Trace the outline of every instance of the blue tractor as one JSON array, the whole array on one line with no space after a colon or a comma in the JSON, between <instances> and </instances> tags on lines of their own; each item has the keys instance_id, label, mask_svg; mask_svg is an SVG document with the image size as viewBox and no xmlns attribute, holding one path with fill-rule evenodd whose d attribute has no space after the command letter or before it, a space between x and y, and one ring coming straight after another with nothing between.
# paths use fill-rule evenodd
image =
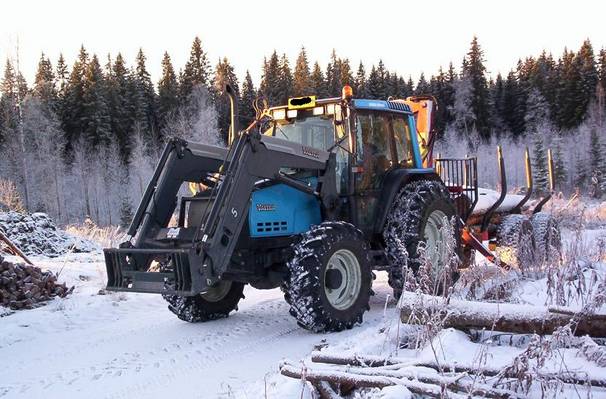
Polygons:
<instances>
[{"instance_id":1,"label":"blue tractor","mask_svg":"<svg viewBox=\"0 0 606 399\"><path fill-rule=\"evenodd\" d=\"M474 243L473 234L461 234L477 198L477 182L469 177L475 165L461 159L455 166L441 165L441 173L452 173L455 167L462 169L458 184L453 174L447 187L432 161L431 119L436 102L427 97L392 100L354 99L350 87L345 87L341 98L317 99L313 96L291 98L286 105L263 109L249 127L239 132L235 125L236 103L232 89L225 87L232 103L232 124L228 149L173 138L166 146L130 226L127 241L118 247L104 250L108 276L107 290L163 294L172 312L189 323L226 317L243 297L245 283L259 289L282 288L291 313L302 327L315 331L341 331L360 323L369 305L374 270L386 270L396 298L403 290L405 270L417 271L423 265L429 265L438 290L443 291L456 280L458 273L439 244L449 242L460 260L468 257L466 248ZM193 188L190 194L183 194L186 187Z\"/></svg>"}]
</instances>

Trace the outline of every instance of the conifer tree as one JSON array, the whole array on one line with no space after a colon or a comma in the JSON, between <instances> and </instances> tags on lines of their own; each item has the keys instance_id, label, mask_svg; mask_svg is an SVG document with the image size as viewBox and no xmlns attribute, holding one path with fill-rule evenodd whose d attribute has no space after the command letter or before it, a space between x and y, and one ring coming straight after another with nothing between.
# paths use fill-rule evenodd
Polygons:
<instances>
[{"instance_id":1,"label":"conifer tree","mask_svg":"<svg viewBox=\"0 0 606 399\"><path fill-rule=\"evenodd\" d=\"M144 139L156 143L158 142L157 131L156 106L156 95L153 84L146 66L146 57L140 48L136 57L136 64L133 76L133 81L134 85L133 89L132 98L134 117L134 123L140 130L144 132Z\"/></svg>"},{"instance_id":2,"label":"conifer tree","mask_svg":"<svg viewBox=\"0 0 606 399\"><path fill-rule=\"evenodd\" d=\"M244 128L245 127L248 126L255 118L254 102L256 98L256 90L253 83L251 76L247 69L244 81L242 85L240 105L240 122Z\"/></svg>"},{"instance_id":3,"label":"conifer tree","mask_svg":"<svg viewBox=\"0 0 606 399\"><path fill-rule=\"evenodd\" d=\"M179 103L179 88L176 75L168 52L165 52L162 61L162 74L158 84L158 93L157 116L158 119L160 138L169 120L175 112Z\"/></svg>"},{"instance_id":4,"label":"conifer tree","mask_svg":"<svg viewBox=\"0 0 606 399\"><path fill-rule=\"evenodd\" d=\"M43 52L38 64L38 68L35 77L32 93L34 96L38 97L47 109L49 111L53 110L56 105L56 95L54 75L52 65L49 59L45 57Z\"/></svg>"},{"instance_id":5,"label":"conifer tree","mask_svg":"<svg viewBox=\"0 0 606 399\"><path fill-rule=\"evenodd\" d=\"M595 97L596 89L599 78L594 52L590 41L587 38L583 43L579 51L576 56L575 64L579 64L580 81L578 81L577 98L575 99L576 107L575 117L576 117L575 126L581 123L587 113L591 101L593 101Z\"/></svg>"},{"instance_id":6,"label":"conifer tree","mask_svg":"<svg viewBox=\"0 0 606 399\"><path fill-rule=\"evenodd\" d=\"M429 91L429 85L425 77L424 73L421 73L418 84L417 85L414 92L415 95L425 95L430 94Z\"/></svg>"},{"instance_id":7,"label":"conifer tree","mask_svg":"<svg viewBox=\"0 0 606 399\"><path fill-rule=\"evenodd\" d=\"M93 149L102 144L106 146L111 143L111 123L107 99L106 83L97 56L94 54L86 69L83 88L83 112L82 121L83 133L85 138Z\"/></svg>"},{"instance_id":8,"label":"conifer tree","mask_svg":"<svg viewBox=\"0 0 606 399\"><path fill-rule=\"evenodd\" d=\"M310 78L310 87L313 94L315 94L318 98L327 97L326 81L324 75L320 66L317 60L314 64Z\"/></svg>"},{"instance_id":9,"label":"conifer tree","mask_svg":"<svg viewBox=\"0 0 606 399\"><path fill-rule=\"evenodd\" d=\"M475 127L482 138L487 139L490 133L488 101L488 90L486 76L486 69L484 65L484 54L479 45L477 37L474 36L470 49L464 61L462 71L471 81L472 93L471 101L470 105L475 116Z\"/></svg>"},{"instance_id":10,"label":"conifer tree","mask_svg":"<svg viewBox=\"0 0 606 399\"><path fill-rule=\"evenodd\" d=\"M367 87L366 74L364 66L361 60L360 61L356 75L354 87L354 93L355 97L361 98L365 98L368 96L367 91Z\"/></svg>"},{"instance_id":11,"label":"conifer tree","mask_svg":"<svg viewBox=\"0 0 606 399\"><path fill-rule=\"evenodd\" d=\"M287 104L288 98L292 96L293 86L293 78L288 59L285 53L280 57L279 68L279 76L278 81L279 87L279 91L278 104Z\"/></svg>"},{"instance_id":12,"label":"conifer tree","mask_svg":"<svg viewBox=\"0 0 606 399\"><path fill-rule=\"evenodd\" d=\"M75 61L70 74L65 93L65 99L63 103L63 108L60 113L62 120L62 126L66 134L66 152L69 160L74 146L82 136L82 134L86 127L84 104L84 89L89 60L89 56L83 45L81 47L77 60Z\"/></svg>"},{"instance_id":13,"label":"conifer tree","mask_svg":"<svg viewBox=\"0 0 606 399\"><path fill-rule=\"evenodd\" d=\"M302 47L296 61L293 80L293 95L297 96L311 95L316 94L311 92L310 70L306 51L304 46Z\"/></svg>"},{"instance_id":14,"label":"conifer tree","mask_svg":"<svg viewBox=\"0 0 606 399\"><path fill-rule=\"evenodd\" d=\"M335 48L333 49L326 71L326 81L327 95L332 97L340 94L341 65L341 60L337 57Z\"/></svg>"},{"instance_id":15,"label":"conifer tree","mask_svg":"<svg viewBox=\"0 0 606 399\"><path fill-rule=\"evenodd\" d=\"M136 90L122 55L119 52L114 62L108 56L108 62L106 82L105 86L108 111L110 116L111 130L120 152L121 157L124 162L128 159L132 143L130 139L134 126L137 120L137 116L135 112ZM146 126L139 126L142 133ZM96 145L93 141L91 144Z\"/></svg>"},{"instance_id":16,"label":"conifer tree","mask_svg":"<svg viewBox=\"0 0 606 399\"><path fill-rule=\"evenodd\" d=\"M270 106L273 106L281 104L282 95L280 78L281 75L280 60L275 49L274 51L268 60L264 60L263 69L263 73L260 86L260 91L267 101Z\"/></svg>"},{"instance_id":17,"label":"conifer tree","mask_svg":"<svg viewBox=\"0 0 606 399\"><path fill-rule=\"evenodd\" d=\"M210 81L211 69L207 55L203 49L201 41L199 37L195 37L190 53L190 57L186 64L181 76L180 85L180 99L182 104L186 104L195 85L202 85L209 90L211 89Z\"/></svg>"}]
</instances>

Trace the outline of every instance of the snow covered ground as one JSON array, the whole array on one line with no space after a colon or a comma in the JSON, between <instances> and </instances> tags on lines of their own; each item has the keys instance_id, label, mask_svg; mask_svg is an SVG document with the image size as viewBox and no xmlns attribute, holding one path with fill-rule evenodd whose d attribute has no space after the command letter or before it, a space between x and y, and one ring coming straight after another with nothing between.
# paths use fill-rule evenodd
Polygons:
<instances>
[{"instance_id":1,"label":"snow covered ground","mask_svg":"<svg viewBox=\"0 0 606 399\"><path fill-rule=\"evenodd\" d=\"M304 357L319 345L333 344L352 339L365 331L375 336L384 319L383 314L386 297L391 293L384 275L375 284L376 295L373 299L363 327L340 333L318 335L301 329L289 314L280 290L260 291L247 287L239 310L226 319L200 324L190 324L180 321L166 309L166 304L160 296L140 294L117 294L97 295L106 282L102 253L65 255L58 258L33 258L40 267L61 272L60 280L76 286L74 293L66 299L52 301L46 306L29 311L21 311L0 319L0 396L4 398L158 398L167 396L199 398L259 397L256 383L277 372L282 358L298 359Z\"/></svg>"},{"instance_id":2,"label":"snow covered ground","mask_svg":"<svg viewBox=\"0 0 606 399\"><path fill-rule=\"evenodd\" d=\"M281 376L278 372L280 363L288 358L292 364L310 363L310 352L321 349L342 354L352 353L415 358L435 358L435 354L427 348L419 350L401 349L399 344L408 327L401 325L384 273L379 273L373 287L376 294L371 300L371 309L365 316L363 325L342 333L316 334L300 329L291 316L279 290L260 291L247 287L239 310L226 319L200 324L190 324L180 321L167 308L160 296L140 294L98 294L105 284L105 270L102 253L70 254L55 258L35 257L34 262L39 266L61 273L60 280L77 287L72 295L64 299L57 299L38 309L22 311L0 318L0 398L158 398L170 396L196 398L310 398L310 392L300 381ZM450 329L438 335L439 358L466 364L483 361L495 367L502 367L524 349L510 346L486 345L472 341L463 333ZM564 352L567 368L582 370L598 378L606 378L606 370L580 357L572 350ZM521 288L520 297L524 302L542 304L545 300L545 280L526 282ZM368 398L405 398L405 390L390 388L368 394ZM585 232L591 242L606 234L604 229ZM606 398L606 391L592 387L592 398ZM567 390L561 397L570 397Z\"/></svg>"}]
</instances>

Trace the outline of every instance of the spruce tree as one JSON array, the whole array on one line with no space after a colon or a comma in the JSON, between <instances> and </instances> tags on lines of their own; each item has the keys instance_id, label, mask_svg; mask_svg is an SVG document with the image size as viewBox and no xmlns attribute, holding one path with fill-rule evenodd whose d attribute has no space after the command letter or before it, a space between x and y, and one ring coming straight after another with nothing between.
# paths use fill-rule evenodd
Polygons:
<instances>
[{"instance_id":1,"label":"spruce tree","mask_svg":"<svg viewBox=\"0 0 606 399\"><path fill-rule=\"evenodd\" d=\"M576 56L575 53L565 49L562 58L558 61L557 74L558 85L556 91L556 99L558 114L554 117L560 128L569 129L576 127L578 120L579 111L576 102L581 96L579 92L579 82L581 82L581 64L582 58Z\"/></svg>"},{"instance_id":2,"label":"spruce tree","mask_svg":"<svg viewBox=\"0 0 606 399\"><path fill-rule=\"evenodd\" d=\"M566 165L564 156L563 139L561 134L558 130L552 136L551 141L553 157L553 164L554 186L559 189L562 190L566 181L567 176Z\"/></svg>"},{"instance_id":3,"label":"spruce tree","mask_svg":"<svg viewBox=\"0 0 606 399\"><path fill-rule=\"evenodd\" d=\"M133 89L132 98L134 117L134 123L140 131L144 132L144 139L151 142L158 142L157 130L156 107L157 102L153 84L146 66L146 57L140 48L136 57L136 64L133 76L133 81L134 85Z\"/></svg>"},{"instance_id":4,"label":"spruce tree","mask_svg":"<svg viewBox=\"0 0 606 399\"><path fill-rule=\"evenodd\" d=\"M165 52L162 61L162 74L158 84L158 92L157 113L160 137L164 134L164 129L170 119L174 114L179 104L179 88L176 75L168 52Z\"/></svg>"},{"instance_id":5,"label":"spruce tree","mask_svg":"<svg viewBox=\"0 0 606 399\"><path fill-rule=\"evenodd\" d=\"M49 59L45 57L43 52L38 64L38 68L35 77L32 93L35 96L39 98L44 105L47 111L52 111L56 107L57 95L55 87L55 80L52 65Z\"/></svg>"},{"instance_id":6,"label":"spruce tree","mask_svg":"<svg viewBox=\"0 0 606 399\"><path fill-rule=\"evenodd\" d=\"M425 77L424 73L421 73L418 84L417 85L414 92L415 95L428 95L430 90L429 85Z\"/></svg>"},{"instance_id":7,"label":"spruce tree","mask_svg":"<svg viewBox=\"0 0 606 399\"><path fill-rule=\"evenodd\" d=\"M63 109L59 112L62 118L62 126L66 134L66 153L69 161L71 158L73 147L80 139L85 129L87 128L85 119L84 100L84 88L89 61L89 56L83 45L81 47L77 60L75 61L71 71L65 92L65 99L62 105Z\"/></svg>"},{"instance_id":8,"label":"spruce tree","mask_svg":"<svg viewBox=\"0 0 606 399\"><path fill-rule=\"evenodd\" d=\"M367 90L366 72L362 61L360 61L356 75L354 86L354 96L360 98L364 98L368 97Z\"/></svg>"},{"instance_id":9,"label":"spruce tree","mask_svg":"<svg viewBox=\"0 0 606 399\"><path fill-rule=\"evenodd\" d=\"M279 90L278 104L287 104L288 98L292 96L293 88L293 78L288 59L285 53L280 57L279 68L279 76L278 80Z\"/></svg>"},{"instance_id":10,"label":"spruce tree","mask_svg":"<svg viewBox=\"0 0 606 399\"><path fill-rule=\"evenodd\" d=\"M575 64L579 64L580 80L577 82L578 86L576 93L578 97L575 99L576 107L575 113L576 125L581 123L587 113L590 102L594 100L596 91L597 84L599 80L598 70L597 70L594 52L591 44L589 40L585 40L576 56Z\"/></svg>"},{"instance_id":11,"label":"spruce tree","mask_svg":"<svg viewBox=\"0 0 606 399\"><path fill-rule=\"evenodd\" d=\"M484 55L482 50L479 45L477 37L474 36L470 49L464 61L462 71L470 79L472 87L472 96L470 105L475 116L475 127L482 138L487 139L490 134L488 99L488 89L486 75L486 69L484 65Z\"/></svg>"},{"instance_id":12,"label":"spruce tree","mask_svg":"<svg viewBox=\"0 0 606 399\"><path fill-rule=\"evenodd\" d=\"M313 94L315 94L318 98L322 98L327 96L326 82L324 75L320 66L317 60L314 64L310 78L310 87Z\"/></svg>"},{"instance_id":13,"label":"spruce tree","mask_svg":"<svg viewBox=\"0 0 606 399\"><path fill-rule=\"evenodd\" d=\"M187 104L193 89L195 85L203 85L206 89L211 90L210 83L211 67L207 55L203 49L199 37L195 37L190 53L190 57L186 64L180 80L180 100L182 104Z\"/></svg>"},{"instance_id":14,"label":"spruce tree","mask_svg":"<svg viewBox=\"0 0 606 399\"><path fill-rule=\"evenodd\" d=\"M337 57L335 49L333 49L326 71L326 81L327 95L331 97L340 95L341 64L341 60Z\"/></svg>"},{"instance_id":15,"label":"spruce tree","mask_svg":"<svg viewBox=\"0 0 606 399\"><path fill-rule=\"evenodd\" d=\"M111 130L113 134L112 141L117 143L123 163L129 158L131 146L131 137L135 124L138 120L135 110L135 105L138 98L136 94L137 90L132 77L126 66L125 62L122 55L119 52L114 62L108 57L108 64L105 88L106 92L107 105L110 118ZM145 132L146 124L142 126L138 126L140 132ZM149 135L145 138L149 139Z\"/></svg>"},{"instance_id":16,"label":"spruce tree","mask_svg":"<svg viewBox=\"0 0 606 399\"><path fill-rule=\"evenodd\" d=\"M254 120L255 116L254 102L256 98L256 90L253 83L251 76L247 69L244 81L242 85L240 105L240 122L244 128L247 126Z\"/></svg>"},{"instance_id":17,"label":"spruce tree","mask_svg":"<svg viewBox=\"0 0 606 399\"><path fill-rule=\"evenodd\" d=\"M275 106L283 103L281 101L282 97L280 81L281 71L279 58L275 49L269 59L264 61L262 79L261 77L260 91L267 101L270 106Z\"/></svg>"},{"instance_id":18,"label":"spruce tree","mask_svg":"<svg viewBox=\"0 0 606 399\"><path fill-rule=\"evenodd\" d=\"M293 83L293 96L299 96L312 95L316 93L311 92L310 70L306 51L304 46L302 47L296 61L294 72Z\"/></svg>"},{"instance_id":19,"label":"spruce tree","mask_svg":"<svg viewBox=\"0 0 606 399\"><path fill-rule=\"evenodd\" d=\"M97 56L93 55L92 59L88 65L85 73L82 98L83 102L83 113L82 120L83 134L88 144L93 148L103 145L108 146L112 140L111 123L108 104L107 103L107 89L105 80Z\"/></svg>"}]
</instances>

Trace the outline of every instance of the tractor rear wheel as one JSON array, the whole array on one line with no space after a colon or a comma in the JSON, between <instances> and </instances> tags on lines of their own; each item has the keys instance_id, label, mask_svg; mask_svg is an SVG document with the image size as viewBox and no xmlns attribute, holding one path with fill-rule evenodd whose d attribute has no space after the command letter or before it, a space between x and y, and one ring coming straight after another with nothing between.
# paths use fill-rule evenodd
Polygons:
<instances>
[{"instance_id":1,"label":"tractor rear wheel","mask_svg":"<svg viewBox=\"0 0 606 399\"><path fill-rule=\"evenodd\" d=\"M519 268L521 270L527 268L534 263L535 247L535 240L533 230L533 226L528 217L518 214L511 214L504 217L497 229L496 242L496 251L498 258L503 260L507 265Z\"/></svg>"},{"instance_id":2,"label":"tractor rear wheel","mask_svg":"<svg viewBox=\"0 0 606 399\"><path fill-rule=\"evenodd\" d=\"M536 249L536 257L539 262L558 262L561 257L562 244L561 239L561 234L558 222L551 214L544 212L539 212L532 215L530 221L532 225Z\"/></svg>"},{"instance_id":3,"label":"tractor rear wheel","mask_svg":"<svg viewBox=\"0 0 606 399\"><path fill-rule=\"evenodd\" d=\"M418 273L422 265L430 265L429 275L431 287L425 287L433 293L443 293L458 280L456 256L461 258L460 227L456 211L444 184L440 181L419 180L408 184L401 189L396 198L388 215L383 233L389 265L389 284L393 288L395 299L399 298L404 288L404 274L407 268L420 277Z\"/></svg>"},{"instance_id":4,"label":"tractor rear wheel","mask_svg":"<svg viewBox=\"0 0 606 399\"><path fill-rule=\"evenodd\" d=\"M227 317L231 311L237 310L237 303L244 297L243 293L244 283L228 281L220 281L206 292L195 296L162 295L169 304L168 309L180 319L189 322L203 322Z\"/></svg>"},{"instance_id":5,"label":"tractor rear wheel","mask_svg":"<svg viewBox=\"0 0 606 399\"><path fill-rule=\"evenodd\" d=\"M369 309L369 300L371 293L372 275L368 244L362 232L350 224L342 222L324 222L303 234L299 243L295 245L293 258L287 263L288 275L282 287L287 302L290 306L290 314L296 318L299 325L304 328L315 332L336 331L352 328L355 323L361 323L365 311Z\"/></svg>"}]
</instances>

